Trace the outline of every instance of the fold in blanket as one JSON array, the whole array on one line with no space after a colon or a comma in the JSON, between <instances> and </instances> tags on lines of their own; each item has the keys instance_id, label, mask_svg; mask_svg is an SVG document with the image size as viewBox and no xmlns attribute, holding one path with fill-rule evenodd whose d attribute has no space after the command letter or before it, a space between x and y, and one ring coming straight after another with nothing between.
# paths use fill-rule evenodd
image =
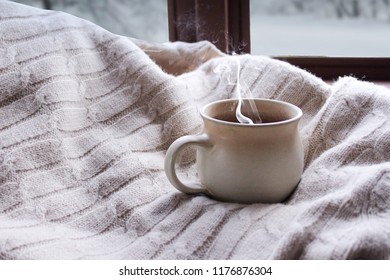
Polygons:
<instances>
[{"instance_id":1,"label":"fold in blanket","mask_svg":"<svg viewBox=\"0 0 390 280\"><path fill-rule=\"evenodd\" d=\"M63 13L41 10L2 0L0 4L0 258L5 259L388 259L390 250L390 94L388 89L349 77L341 78L332 86L302 70L283 62L260 56L245 55L234 57L223 55L208 42L191 44L179 43L155 44L118 36L88 22ZM202 126L198 108L211 101L235 97L235 74L237 70L237 58L240 62L240 80L244 94L287 101L300 107L305 114L299 126L305 149L305 169L300 183L287 201L277 204L243 204L223 203L204 196L191 196L180 193L169 184L163 169L165 151L174 140L183 135L199 133ZM180 176L194 178L194 151L187 151L180 159Z\"/></svg>"}]
</instances>

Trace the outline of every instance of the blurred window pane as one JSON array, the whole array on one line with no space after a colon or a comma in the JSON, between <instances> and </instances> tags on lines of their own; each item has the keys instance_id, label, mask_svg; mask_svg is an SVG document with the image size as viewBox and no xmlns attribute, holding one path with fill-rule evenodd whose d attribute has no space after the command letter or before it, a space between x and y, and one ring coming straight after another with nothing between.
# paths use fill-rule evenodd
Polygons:
<instances>
[{"instance_id":1,"label":"blurred window pane","mask_svg":"<svg viewBox=\"0 0 390 280\"><path fill-rule=\"evenodd\" d=\"M390 0L259 0L251 0L251 42L252 54L260 54L276 56L302 56L385 57L390 57Z\"/></svg>"},{"instance_id":2,"label":"blurred window pane","mask_svg":"<svg viewBox=\"0 0 390 280\"><path fill-rule=\"evenodd\" d=\"M48 8L59 11L63 11L88 20L114 33L130 37L146 40L152 42L164 42L168 41L167 0L76 0L15 0L13 1L41 8Z\"/></svg>"}]
</instances>

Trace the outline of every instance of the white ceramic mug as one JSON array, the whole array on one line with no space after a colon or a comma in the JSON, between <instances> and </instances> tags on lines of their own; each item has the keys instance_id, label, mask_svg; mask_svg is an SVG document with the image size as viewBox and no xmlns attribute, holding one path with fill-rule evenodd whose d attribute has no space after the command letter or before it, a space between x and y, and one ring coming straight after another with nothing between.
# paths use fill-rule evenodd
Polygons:
<instances>
[{"instance_id":1,"label":"white ceramic mug","mask_svg":"<svg viewBox=\"0 0 390 280\"><path fill-rule=\"evenodd\" d=\"M165 171L168 178L175 188L187 194L203 193L222 201L245 203L272 203L281 202L287 198L299 183L303 170L303 148L298 129L298 124L303 112L295 105L285 102L267 99L253 99L254 103L264 122L256 124L245 124L234 122L238 100L231 99L212 102L201 109L201 115L204 122L203 134L183 136L172 143L167 152L165 159ZM175 164L179 152L187 145L194 145L197 149L197 162L199 181L186 183L179 179L176 173ZM249 101L243 99L242 113L250 116L252 111L248 105Z\"/></svg>"}]
</instances>

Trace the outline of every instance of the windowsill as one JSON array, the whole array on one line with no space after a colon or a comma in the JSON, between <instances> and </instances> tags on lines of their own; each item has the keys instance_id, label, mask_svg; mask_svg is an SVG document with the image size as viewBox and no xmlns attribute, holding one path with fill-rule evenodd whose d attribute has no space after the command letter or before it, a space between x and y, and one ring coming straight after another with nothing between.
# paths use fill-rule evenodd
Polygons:
<instances>
[{"instance_id":1,"label":"windowsill","mask_svg":"<svg viewBox=\"0 0 390 280\"><path fill-rule=\"evenodd\" d=\"M383 86L390 89L390 81L373 81L371 82L377 85L382 86ZM325 80L326 83L331 84L335 82L330 80Z\"/></svg>"},{"instance_id":2,"label":"windowsill","mask_svg":"<svg viewBox=\"0 0 390 280\"><path fill-rule=\"evenodd\" d=\"M378 85L384 86L385 87L390 88L390 82L388 81L375 81L374 83Z\"/></svg>"},{"instance_id":3,"label":"windowsill","mask_svg":"<svg viewBox=\"0 0 390 280\"><path fill-rule=\"evenodd\" d=\"M381 82L390 81L390 57L376 57L372 58L364 57L310 57L296 57L290 56L292 57L273 57L290 63L308 71L326 80L332 80L338 77L343 76L352 75L358 78L369 81L377 81Z\"/></svg>"}]
</instances>

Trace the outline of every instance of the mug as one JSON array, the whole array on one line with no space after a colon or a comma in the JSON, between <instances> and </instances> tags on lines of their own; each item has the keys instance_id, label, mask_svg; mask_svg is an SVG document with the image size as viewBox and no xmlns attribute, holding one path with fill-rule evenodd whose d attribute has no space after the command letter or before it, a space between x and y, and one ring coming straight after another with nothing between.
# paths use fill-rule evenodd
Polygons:
<instances>
[{"instance_id":1,"label":"mug","mask_svg":"<svg viewBox=\"0 0 390 280\"><path fill-rule=\"evenodd\" d=\"M203 132L198 135L189 135L181 137L174 141L167 151L165 159L165 172L172 185L182 192L189 194L202 193L221 201L241 203L276 203L284 201L293 191L299 182L303 171L304 162L303 147L298 128L298 124L303 112L296 106L286 102L268 99L257 98L240 100L236 99L222 100L210 103L202 108L200 113L204 123ZM181 150L188 145L193 145L197 149L196 159L199 181L185 182L178 178L175 167L177 157ZM263 122L254 124L240 123L236 120L236 111L238 104L242 104L241 108L242 114L253 118L253 113L256 109Z\"/></svg>"}]
</instances>

